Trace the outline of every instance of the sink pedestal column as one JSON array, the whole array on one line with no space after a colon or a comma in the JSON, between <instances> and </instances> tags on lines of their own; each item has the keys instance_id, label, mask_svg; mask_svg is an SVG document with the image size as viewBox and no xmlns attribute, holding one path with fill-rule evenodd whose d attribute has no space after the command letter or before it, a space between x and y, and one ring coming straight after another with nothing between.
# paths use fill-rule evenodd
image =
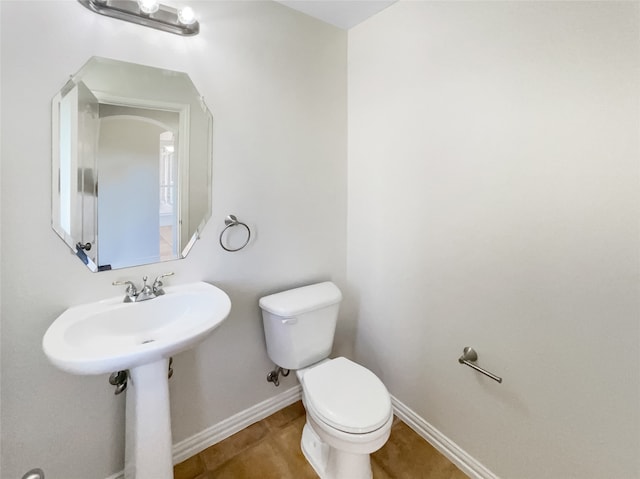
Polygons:
<instances>
[{"instance_id":1,"label":"sink pedestal column","mask_svg":"<svg viewBox=\"0 0 640 479\"><path fill-rule=\"evenodd\" d=\"M168 379L168 359L162 359L155 362L130 369L130 373L126 395L125 479L173 479L172 448Z\"/></svg>"}]
</instances>

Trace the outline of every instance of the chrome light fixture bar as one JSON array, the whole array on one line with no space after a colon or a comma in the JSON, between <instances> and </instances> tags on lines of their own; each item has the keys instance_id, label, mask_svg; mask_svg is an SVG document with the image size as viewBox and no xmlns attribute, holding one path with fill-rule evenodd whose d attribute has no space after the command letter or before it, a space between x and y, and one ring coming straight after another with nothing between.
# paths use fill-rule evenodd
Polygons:
<instances>
[{"instance_id":1,"label":"chrome light fixture bar","mask_svg":"<svg viewBox=\"0 0 640 479\"><path fill-rule=\"evenodd\" d=\"M176 34L186 36L199 34L199 24L189 6L179 10L172 7L160 4L151 0L77 0L85 7L96 13Z\"/></svg>"}]
</instances>

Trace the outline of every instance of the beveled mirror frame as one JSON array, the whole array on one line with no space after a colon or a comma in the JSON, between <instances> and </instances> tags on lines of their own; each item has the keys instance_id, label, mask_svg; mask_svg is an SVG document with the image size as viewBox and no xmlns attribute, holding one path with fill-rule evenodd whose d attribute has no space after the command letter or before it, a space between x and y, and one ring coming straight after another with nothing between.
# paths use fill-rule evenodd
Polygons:
<instances>
[{"instance_id":1,"label":"beveled mirror frame","mask_svg":"<svg viewBox=\"0 0 640 479\"><path fill-rule=\"evenodd\" d=\"M52 101L52 228L91 271L103 271L186 257L211 215L212 181L212 141L213 121L211 113L187 74L179 72L93 56L64 86ZM105 204L107 187L101 184L99 157L103 165L102 171L107 171L105 156L99 149L102 120L115 120L119 114L100 113L102 106L102 112L120 108L120 117L161 124L156 117L177 114L177 127L170 128L177 152L176 188L173 234L173 254L165 256L156 253L153 244L149 245L149 254L126 256L127 244L139 245L140 233L136 236L134 224L116 218L117 224L103 224L98 228L100 213L113 208L119 212L129 211L119 205ZM109 230L116 230L119 243L115 249L121 257L111 263L101 260L101 244L106 245ZM149 233L152 238L155 233L155 219L147 211L144 221L154 226ZM127 198L121 200L135 209L136 202L134 197L127 203ZM133 153L129 164L136 165Z\"/></svg>"}]
</instances>

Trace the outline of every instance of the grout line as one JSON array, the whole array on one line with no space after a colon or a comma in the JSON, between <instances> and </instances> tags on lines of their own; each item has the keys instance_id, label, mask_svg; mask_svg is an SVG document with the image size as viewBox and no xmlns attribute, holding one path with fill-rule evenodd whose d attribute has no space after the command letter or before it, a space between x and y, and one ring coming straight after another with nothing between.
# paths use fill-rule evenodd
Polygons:
<instances>
[{"instance_id":1,"label":"grout line","mask_svg":"<svg viewBox=\"0 0 640 479\"><path fill-rule=\"evenodd\" d=\"M281 431L291 426L293 422L303 416L301 415L297 416L287 421L276 427L268 423L267 420L274 415L279 413L285 409L291 407L295 402L290 404L249 426L250 427L257 424L261 424L266 433L253 441L236 450L234 450L228 458L213 469L209 469L203 456L204 450L197 454L204 465L205 472L214 473L227 464L231 460L253 448L258 446L266 442L274 445L279 450L284 453L277 440L276 437ZM241 434L246 428L234 434ZM215 447L218 443L209 447Z\"/></svg>"}]
</instances>

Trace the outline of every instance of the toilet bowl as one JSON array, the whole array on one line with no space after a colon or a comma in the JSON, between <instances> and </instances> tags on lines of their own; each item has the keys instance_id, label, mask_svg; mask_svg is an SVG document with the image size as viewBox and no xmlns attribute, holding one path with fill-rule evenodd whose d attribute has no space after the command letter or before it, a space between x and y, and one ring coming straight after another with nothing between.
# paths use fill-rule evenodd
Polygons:
<instances>
[{"instance_id":1,"label":"toilet bowl","mask_svg":"<svg viewBox=\"0 0 640 479\"><path fill-rule=\"evenodd\" d=\"M372 475L370 461L370 454L381 448L388 440L393 420L393 414L389 394L380 380L369 370L345 358L332 359L297 372L303 391L303 401L307 414L307 421L304 427L301 443L303 453L321 479L370 479Z\"/></svg>"},{"instance_id":2,"label":"toilet bowl","mask_svg":"<svg viewBox=\"0 0 640 479\"><path fill-rule=\"evenodd\" d=\"M307 413L301 441L301 447L304 455L321 479L371 479L370 454L382 447L389 437L393 418L390 396L384 384L371 371L343 357L328 359L332 346L335 332L339 306L342 296L340 290L332 282L324 282L269 295L260 299L268 355L280 368L294 370L302 386L302 398Z\"/></svg>"}]
</instances>

